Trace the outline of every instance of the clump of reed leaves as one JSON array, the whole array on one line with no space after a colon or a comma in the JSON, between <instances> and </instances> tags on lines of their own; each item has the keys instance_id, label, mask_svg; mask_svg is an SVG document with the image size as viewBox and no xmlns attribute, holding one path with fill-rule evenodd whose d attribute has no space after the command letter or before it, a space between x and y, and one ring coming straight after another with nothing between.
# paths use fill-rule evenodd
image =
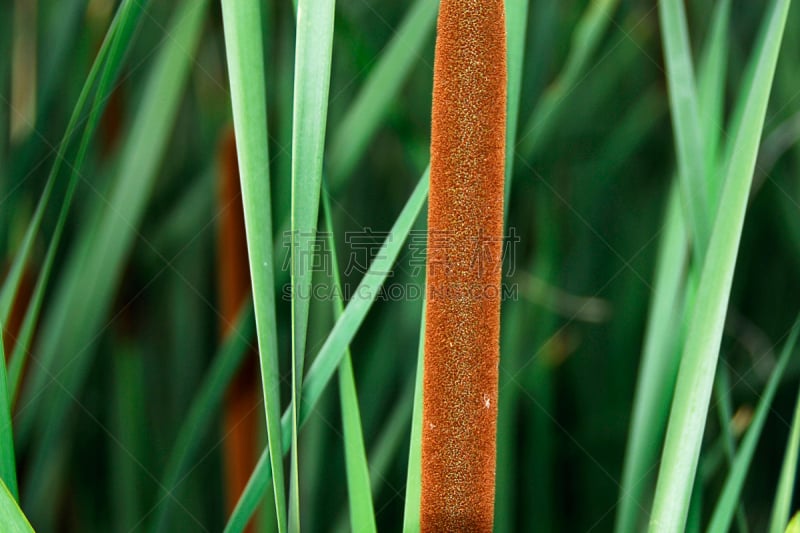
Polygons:
<instances>
[{"instance_id":1,"label":"clump of reed leaves","mask_svg":"<svg viewBox=\"0 0 800 533\"><path fill-rule=\"evenodd\" d=\"M424 235L435 1L296 1L19 0L0 4L0 308L5 363L0 374L0 522L18 530L65 531L242 531L249 522L258 531L417 530L419 521L422 300L378 297L385 282L423 286L425 273L411 262L418 235ZM506 225L520 238L506 257L505 282L519 289L502 307L495 527L496 531L783 531L797 505L794 490L800 434L796 348L800 257L798 87L800 9L787 0L756 2L707 1L507 0L508 86ZM236 134L253 295L221 340L216 300L217 146L232 122ZM257 348L263 394L252 408L263 420L257 442L264 451L232 515L226 511L221 413L226 390L252 348ZM351 268L352 235L367 228L380 235L363 269ZM319 285L352 287L349 300L285 298ZM312 271L303 260L315 249L329 269Z\"/></svg>"}]
</instances>

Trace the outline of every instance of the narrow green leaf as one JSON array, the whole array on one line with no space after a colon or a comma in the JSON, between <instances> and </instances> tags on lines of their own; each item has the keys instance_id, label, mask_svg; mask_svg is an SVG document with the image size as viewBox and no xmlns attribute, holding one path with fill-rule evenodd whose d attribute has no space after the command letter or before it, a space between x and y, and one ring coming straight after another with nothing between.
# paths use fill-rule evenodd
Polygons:
<instances>
[{"instance_id":1,"label":"narrow green leaf","mask_svg":"<svg viewBox=\"0 0 800 533\"><path fill-rule=\"evenodd\" d=\"M33 533L34 531L4 482L0 481L0 522L3 526L3 531L7 533Z\"/></svg>"},{"instance_id":2,"label":"narrow green leaf","mask_svg":"<svg viewBox=\"0 0 800 533\"><path fill-rule=\"evenodd\" d=\"M391 471L399 457L400 451L406 451L404 444L408 444L409 432L411 425L416 377L410 376L400 393L392 399L392 407L389 412L381 415L380 433L375 437L375 441L368 454L369 460L369 476L373 499L375 502L385 490L394 488L389 482ZM351 530L348 518L345 514L341 513L336 525L331 531L344 532ZM366 385L370 380L370 372L365 372L364 387L362 391L362 397L374 398L368 392ZM388 343L382 338L375 346L371 353L383 353L378 348ZM381 385L386 380L374 380ZM394 371L393 367L390 372Z\"/></svg>"},{"instance_id":3,"label":"narrow green leaf","mask_svg":"<svg viewBox=\"0 0 800 533\"><path fill-rule=\"evenodd\" d=\"M731 421L734 415L729 374L725 365L721 365L717 370L713 389L721 431L720 439L726 456L729 468L734 468L736 457L736 442ZM749 533L744 503L739 502L735 511L738 530L742 533ZM697 476L700 483L701 487L703 475ZM701 463L700 473L704 472Z\"/></svg>"},{"instance_id":4,"label":"narrow green leaf","mask_svg":"<svg viewBox=\"0 0 800 533\"><path fill-rule=\"evenodd\" d=\"M420 320L420 334L414 393L414 399L410 439L408 465L407 469L403 529L403 533L417 533L420 529L421 468L422 424L422 411L423 405L422 400L424 365L425 308L424 302Z\"/></svg>"},{"instance_id":5,"label":"narrow green leaf","mask_svg":"<svg viewBox=\"0 0 800 533\"><path fill-rule=\"evenodd\" d=\"M411 71L413 66L417 65L424 46L428 41L433 29L438 9L438 0L416 0L409 10L389 43L383 51L377 63L370 72L364 85L331 136L332 142L328 151L329 182L333 191L337 190L353 170L383 118L397 97L403 83Z\"/></svg>"},{"instance_id":6,"label":"narrow green leaf","mask_svg":"<svg viewBox=\"0 0 800 533\"><path fill-rule=\"evenodd\" d=\"M673 181L670 193L664 227L657 258L655 278L655 292L650 301L641 365L638 373L635 397L622 477L620 499L618 504L615 529L616 533L632 533L638 530L638 521L646 474L655 460L661 443L669 412L669 405L677 373L677 354L679 347L674 325L680 321L688 255L687 236L677 181Z\"/></svg>"},{"instance_id":7,"label":"narrow green leaf","mask_svg":"<svg viewBox=\"0 0 800 533\"><path fill-rule=\"evenodd\" d=\"M705 147L705 171L709 185L710 213L715 213L722 185L721 180L722 172L719 168L719 146L724 127L725 86L728 57L728 44L730 9L731 0L719 0L716 4L710 29L710 35L705 46L699 69L698 94L698 103Z\"/></svg>"},{"instance_id":8,"label":"narrow green leaf","mask_svg":"<svg viewBox=\"0 0 800 533\"><path fill-rule=\"evenodd\" d=\"M361 417L349 346L339 367L339 388L344 438L345 460L351 528L355 531L376 532L375 516L370 485L369 469L362 430ZM344 310L342 299L341 285L331 212L330 203L327 193L323 193L323 208L328 244L331 256L333 290L336 294L333 304L334 318L338 321Z\"/></svg>"},{"instance_id":9,"label":"narrow green leaf","mask_svg":"<svg viewBox=\"0 0 800 533\"><path fill-rule=\"evenodd\" d=\"M702 273L679 372L664 449L650 524L651 531L681 531L684 527L703 434L713 380L730 293L752 177L790 0L775 0L770 7L761 34L758 58L751 84L743 92L747 100L730 161L726 165L726 176L721 200Z\"/></svg>"},{"instance_id":10,"label":"narrow green leaf","mask_svg":"<svg viewBox=\"0 0 800 533\"><path fill-rule=\"evenodd\" d=\"M281 449L280 402L280 381L274 287L274 270L271 237L272 233L266 97L261 26L261 9L259 0L241 1L226 0L222 2L224 28L236 141L245 218L245 225L255 313L269 450L274 476L273 488L279 531L284 531L286 520L286 500Z\"/></svg>"},{"instance_id":11,"label":"narrow green leaf","mask_svg":"<svg viewBox=\"0 0 800 533\"><path fill-rule=\"evenodd\" d=\"M738 451L730 471L724 485L707 530L710 533L723 533L728 531L736 511L739 507L739 497L760 436L777 389L785 369L797 343L798 332L800 332L800 321L797 320L784 346L783 351L770 375L768 382L761 397L750 425Z\"/></svg>"},{"instance_id":12,"label":"narrow green leaf","mask_svg":"<svg viewBox=\"0 0 800 533\"><path fill-rule=\"evenodd\" d=\"M800 392L798 395L795 411L779 480L777 487L775 500L772 512L769 530L770 533L781 533L790 516L793 495L798 463L798 449L800 449Z\"/></svg>"},{"instance_id":13,"label":"narrow green leaf","mask_svg":"<svg viewBox=\"0 0 800 533\"><path fill-rule=\"evenodd\" d=\"M683 334L674 334L673 324L686 322L686 314L692 308L694 297L683 294L696 291L696 275L691 275L691 286L687 285L689 236L680 196L679 183L673 180L656 268L655 289L651 302L641 363L623 472L622 487L615 528L616 533L631 533L637 530L637 521L645 489L649 484L649 472L661 448L679 365ZM716 4L710 39L705 45L699 84L699 104L704 117L704 123L720 124L724 94L724 69L713 61L724 61L723 49L726 44L727 28L727 0ZM706 156L716 169L717 163L716 146L722 133L720 127L706 129Z\"/></svg>"},{"instance_id":14,"label":"narrow green leaf","mask_svg":"<svg viewBox=\"0 0 800 533\"><path fill-rule=\"evenodd\" d=\"M17 483L16 465L13 436L13 429L11 413L11 402L7 384L6 362L4 344L2 324L0 322L0 478L6 486L15 500L19 499Z\"/></svg>"},{"instance_id":15,"label":"narrow green leaf","mask_svg":"<svg viewBox=\"0 0 800 533\"><path fill-rule=\"evenodd\" d=\"M175 12L175 23L169 27L170 38L160 50L149 76L109 197L98 199L98 218L84 228L67 263L67 274L49 309L39 353L42 364L31 378L36 378L21 404L26 405L42 393L42 402L37 409L40 435L35 440L23 501L32 515L46 517L52 510L45 485L52 483L58 460L52 452L62 445L62 434L73 402L64 400L63 394L79 395L95 353L91 341L95 338L110 307L123 270L123 265L137 235L136 229L141 220L154 185L158 167L168 146L166 140L176 117L180 100L192 63L191 51L199 40L206 0L184 2ZM59 386L46 390L53 377L58 378Z\"/></svg>"},{"instance_id":16,"label":"narrow green leaf","mask_svg":"<svg viewBox=\"0 0 800 533\"><path fill-rule=\"evenodd\" d=\"M514 163L521 92L528 13L528 0L505 0L505 8L507 40L507 104L506 143L504 209L507 217L510 197Z\"/></svg>"},{"instance_id":17,"label":"narrow green leaf","mask_svg":"<svg viewBox=\"0 0 800 533\"><path fill-rule=\"evenodd\" d=\"M293 111L291 216L292 356L292 441L289 507L289 531L296 532L300 530L299 474L298 456L299 402L302 389L312 274L311 261L317 226L332 55L335 0L299 0L297 10L297 32L295 54L295 79Z\"/></svg>"},{"instance_id":18,"label":"narrow green leaf","mask_svg":"<svg viewBox=\"0 0 800 533\"><path fill-rule=\"evenodd\" d=\"M70 177L55 232L48 248L57 248L63 223L70 206L88 144L93 134L115 79L119 72L124 54L131 41L131 36L147 3L125 0L120 5L93 63L69 120L65 133L58 147L53 149L56 157L41 195L18 252L0 291L0 322L6 322L16 295L24 268L28 262L33 245L41 225L43 215L62 165L67 164L70 169ZM66 154L73 136L81 125L81 118L86 112L86 106L99 74L101 81L95 95L81 140L81 147L73 163L66 162ZM46 262L41 278L47 279L49 272ZM15 387L13 380L10 386Z\"/></svg>"},{"instance_id":19,"label":"narrow green leaf","mask_svg":"<svg viewBox=\"0 0 800 533\"><path fill-rule=\"evenodd\" d=\"M131 0L126 0L120 6L94 65L100 65L102 56L107 58L100 72L100 78L77 154L73 163L66 162L70 169L67 189L35 288L25 314L16 344L10 360L8 373L9 397L13 400L16 396L32 339L34 328L40 314L45 291L47 287L60 241L68 216L73 197L80 177L80 171L92 138L106 103L110 97L114 81L119 74L125 53L130 45L131 39L141 17L145 5ZM69 125L48 181L56 178L64 158L70 127ZM72 116L77 125L77 117L80 116L83 101L80 97ZM35 237L39 222L35 214L28 232L33 231L31 238ZM24 246L17 259L29 252ZM48 198L50 193L48 188L41 198ZM90 71L89 79L95 78ZM88 86L88 79L84 91Z\"/></svg>"},{"instance_id":20,"label":"narrow green leaf","mask_svg":"<svg viewBox=\"0 0 800 533\"><path fill-rule=\"evenodd\" d=\"M332 329L310 368L304 384L299 417L300 427L306 421L342 360L345 350L355 335L375 300L379 290L399 254L406 239L427 198L429 179L429 167L423 175L389 233L366 274L355 290L342 315ZM226 533L240 533L252 515L270 480L271 472L265 452L261 457L225 528ZM290 449L291 442L287 438L290 428L292 412L291 407L282 416L283 442L284 454Z\"/></svg>"},{"instance_id":21,"label":"narrow green leaf","mask_svg":"<svg viewBox=\"0 0 800 533\"><path fill-rule=\"evenodd\" d=\"M378 498L387 488L391 491L392 487L388 482L391 470L398 458L400 451L405 451L403 446L407 441L413 407L414 379L409 379L398 398L393 402L393 406L383 419L380 434L376 437L375 442L368 455L370 459L370 484L374 500ZM349 524L346 516L342 515L332 530L339 532L355 531Z\"/></svg>"},{"instance_id":22,"label":"narrow green leaf","mask_svg":"<svg viewBox=\"0 0 800 533\"><path fill-rule=\"evenodd\" d=\"M658 3L662 33L670 106L678 164L678 174L681 179L681 188L688 225L691 229L692 242L695 249L697 262L702 265L703 257L700 251L705 249L710 230L710 218L707 214L709 193L704 161L705 143L700 121L698 98L683 0L664 0Z\"/></svg>"},{"instance_id":23,"label":"narrow green leaf","mask_svg":"<svg viewBox=\"0 0 800 533\"><path fill-rule=\"evenodd\" d=\"M374 301L383 282L399 254L406 239L427 197L428 187L429 169L426 170L394 224L379 253L375 258L370 268L357 287L342 316L337 322L317 355L306 376L300 408L301 421L306 418L317 401L341 361L345 348L350 342L360 326Z\"/></svg>"}]
</instances>

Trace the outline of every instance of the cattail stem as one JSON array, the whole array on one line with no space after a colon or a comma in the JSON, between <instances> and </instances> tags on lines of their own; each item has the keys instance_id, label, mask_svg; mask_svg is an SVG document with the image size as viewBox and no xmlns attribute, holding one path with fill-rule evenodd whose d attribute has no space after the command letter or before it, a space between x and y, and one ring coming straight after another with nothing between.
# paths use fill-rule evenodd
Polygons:
<instances>
[{"instance_id":1,"label":"cattail stem","mask_svg":"<svg viewBox=\"0 0 800 533\"><path fill-rule=\"evenodd\" d=\"M220 147L219 178L218 189L220 214L219 221L218 256L220 329L223 337L233 333L231 329L250 292L250 278L235 137L232 128L224 134ZM253 349L235 377L226 395L224 418L225 439L223 449L227 496L229 512L233 510L255 466L258 453L257 441L259 422L258 410L252 408L259 404L261 393L258 377L257 353ZM246 528L247 533L255 530L252 521Z\"/></svg>"},{"instance_id":2,"label":"cattail stem","mask_svg":"<svg viewBox=\"0 0 800 533\"><path fill-rule=\"evenodd\" d=\"M506 56L503 0L441 0L438 22L434 74L428 238L422 463L421 522L422 531L491 531L493 522L498 378L503 215L503 191L506 109Z\"/></svg>"}]
</instances>

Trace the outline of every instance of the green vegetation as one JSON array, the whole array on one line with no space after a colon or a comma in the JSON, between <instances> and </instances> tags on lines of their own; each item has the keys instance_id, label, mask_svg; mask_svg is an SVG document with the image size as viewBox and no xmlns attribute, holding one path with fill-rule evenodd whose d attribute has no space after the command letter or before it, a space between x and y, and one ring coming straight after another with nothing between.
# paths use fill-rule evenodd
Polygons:
<instances>
[{"instance_id":1,"label":"green vegetation","mask_svg":"<svg viewBox=\"0 0 800 533\"><path fill-rule=\"evenodd\" d=\"M423 298L435 0L347 2L16 0L0 3L0 334L0 531L173 531L320 531L417 531L419 522ZM800 432L800 359L797 355L800 273L800 7L788 0L730 1L507 0L508 85L506 227L510 235L503 281L512 294L503 301L495 525L496 531L784 531L799 508L796 486ZM220 138L235 128L253 295L224 340L217 330L217 180ZM262 392L253 408L263 430L252 438L262 454L235 509L224 477L222 408L239 368L258 353Z\"/></svg>"}]
</instances>

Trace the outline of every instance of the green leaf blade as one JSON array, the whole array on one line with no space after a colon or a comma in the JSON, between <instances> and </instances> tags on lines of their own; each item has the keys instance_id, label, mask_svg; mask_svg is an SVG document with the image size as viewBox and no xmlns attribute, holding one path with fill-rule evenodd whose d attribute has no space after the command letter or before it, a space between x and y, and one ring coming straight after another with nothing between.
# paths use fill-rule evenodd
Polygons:
<instances>
[{"instance_id":1,"label":"green leaf blade","mask_svg":"<svg viewBox=\"0 0 800 533\"><path fill-rule=\"evenodd\" d=\"M241 2L230 0L222 2L226 49L230 76L231 96L245 220L245 225L255 313L269 452L273 476L273 489L279 531L284 531L286 520L286 501L281 446L282 438L280 422L280 376L278 358L277 333L274 286L274 264L271 238L272 230L265 79L263 61L260 4L257 0Z\"/></svg>"},{"instance_id":2,"label":"green leaf blade","mask_svg":"<svg viewBox=\"0 0 800 533\"><path fill-rule=\"evenodd\" d=\"M710 521L707 531L711 533L723 533L729 530L733 519L739 506L739 499L744 482L768 414L780 382L789 360L795 349L800 328L800 320L794 325L776 365L771 373L765 389L758 403L753 419L737 453Z\"/></svg>"},{"instance_id":3,"label":"green leaf blade","mask_svg":"<svg viewBox=\"0 0 800 533\"><path fill-rule=\"evenodd\" d=\"M98 198L96 224L84 227L69 258L62 284L49 309L39 350L40 362L21 402L23 407L44 391L36 417L26 418L30 427L37 421L39 434L33 444L31 465L22 499L29 513L37 519L52 520L50 503L44 486L51 482L64 455L53 452L61 447L71 402L65 402L60 395L77 396L84 385L96 351L86 340L94 340L111 305L123 272L123 266L137 236L137 231L156 182L158 168L167 150L167 138L176 117L181 96L189 77L191 57L188 53L199 41L207 0L181 3L169 28L171 37L160 50L147 79L136 117L132 125L109 196ZM46 391L54 376L58 379L58 387Z\"/></svg>"},{"instance_id":4,"label":"green leaf blade","mask_svg":"<svg viewBox=\"0 0 800 533\"><path fill-rule=\"evenodd\" d=\"M299 425L298 407L302 384L312 280L311 260L316 234L320 192L332 56L335 1L298 0L297 9L297 26L292 146L291 235L292 335L292 443L289 506L289 531L295 532L300 530L298 433Z\"/></svg>"},{"instance_id":5,"label":"green leaf blade","mask_svg":"<svg viewBox=\"0 0 800 533\"><path fill-rule=\"evenodd\" d=\"M692 231L692 242L695 247L697 261L702 263L703 259L702 251L706 245L710 231L710 219L708 215L708 187L704 163L705 143L700 123L698 98L684 6L682 0L665 0L658 3L662 30L672 123L678 162L678 167L688 224Z\"/></svg>"},{"instance_id":6,"label":"green leaf blade","mask_svg":"<svg viewBox=\"0 0 800 533\"><path fill-rule=\"evenodd\" d=\"M790 515L798 462L798 452L800 448L800 393L799 391L789 437L777 489L771 517L769 529L769 533L782 533Z\"/></svg>"},{"instance_id":7,"label":"green leaf blade","mask_svg":"<svg viewBox=\"0 0 800 533\"><path fill-rule=\"evenodd\" d=\"M16 463L13 436L13 429L11 411L11 404L7 381L6 362L2 325L0 323L0 478L8 489L15 500L19 498L17 483Z\"/></svg>"},{"instance_id":8,"label":"green leaf blade","mask_svg":"<svg viewBox=\"0 0 800 533\"><path fill-rule=\"evenodd\" d=\"M0 480L0 522L3 526L3 530L8 533L35 533L33 529L6 485Z\"/></svg>"},{"instance_id":9,"label":"green leaf blade","mask_svg":"<svg viewBox=\"0 0 800 533\"><path fill-rule=\"evenodd\" d=\"M406 479L406 489L404 510L403 533L417 533L420 529L421 467L423 400L424 348L425 324L425 306L423 302L423 308L420 319L420 336L415 381L408 464Z\"/></svg>"},{"instance_id":10,"label":"green leaf blade","mask_svg":"<svg viewBox=\"0 0 800 533\"><path fill-rule=\"evenodd\" d=\"M342 315L331 331L310 368L303 385L303 392L299 414L299 425L302 426L319 400L323 391L332 378L344 356L345 350L358 330L376 298L380 287L385 280L392 266L397 259L404 243L427 198L429 179L429 167L421 178L400 214L367 272L355 290ZM271 478L271 472L266 453L262 455L226 526L225 533L240 533L253 513ZM282 419L284 453L288 452L292 442L287 438L291 432L292 406L284 412Z\"/></svg>"},{"instance_id":11,"label":"green leaf blade","mask_svg":"<svg viewBox=\"0 0 800 533\"><path fill-rule=\"evenodd\" d=\"M681 363L664 449L650 525L650 531L681 531L685 524L699 453L730 293L752 176L789 5L789 0L775 0L764 22L762 37L764 45L758 48L757 67L750 86L744 91L747 101L739 129L735 133L735 148L728 163L724 188L701 278Z\"/></svg>"},{"instance_id":12,"label":"green leaf blade","mask_svg":"<svg viewBox=\"0 0 800 533\"><path fill-rule=\"evenodd\" d=\"M361 421L361 417L350 350L348 347L339 368L339 391L344 440L346 474L348 489L348 500L350 511L350 525L353 530L373 533L377 530L370 481L370 476ZM336 294L333 304L334 318L338 321L344 310L334 235L330 204L327 194L323 194L323 208L328 244L331 256L333 290Z\"/></svg>"}]
</instances>

